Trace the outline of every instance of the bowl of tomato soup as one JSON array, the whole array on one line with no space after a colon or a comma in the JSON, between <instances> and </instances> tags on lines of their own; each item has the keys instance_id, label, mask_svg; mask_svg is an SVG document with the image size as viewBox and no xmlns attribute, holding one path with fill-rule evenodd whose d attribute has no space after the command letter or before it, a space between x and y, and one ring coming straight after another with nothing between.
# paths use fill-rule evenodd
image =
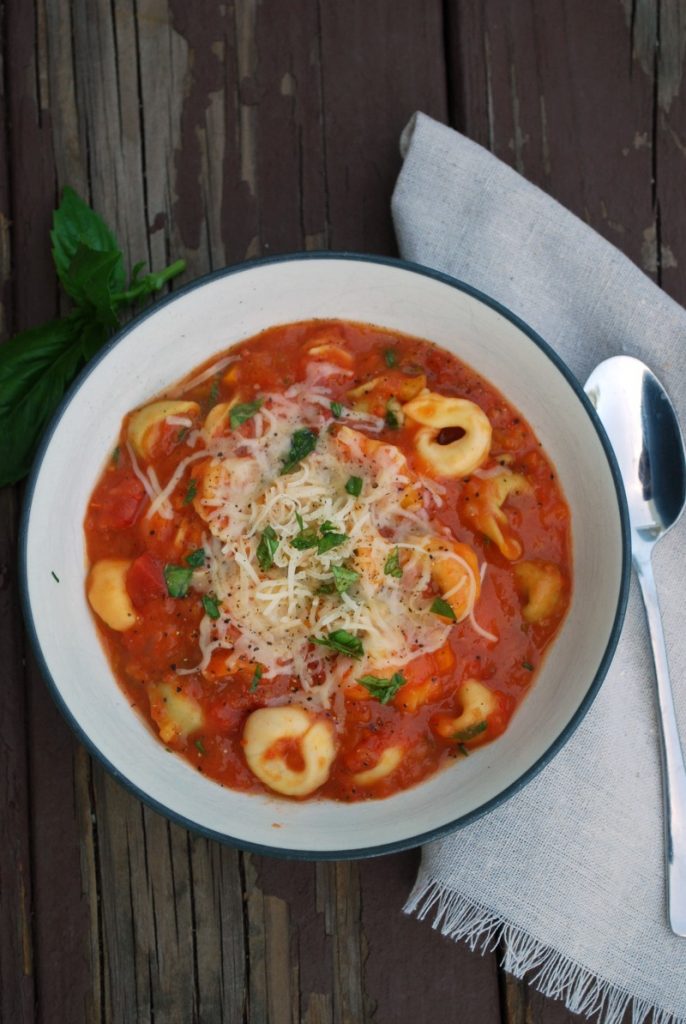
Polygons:
<instances>
[{"instance_id":1,"label":"bowl of tomato soup","mask_svg":"<svg viewBox=\"0 0 686 1024\"><path fill-rule=\"evenodd\" d=\"M251 263L217 273L171 296L123 330L77 382L46 437L31 480L23 528L24 601L34 642L55 698L85 744L135 793L170 817L215 838L250 848L303 857L363 856L414 845L471 821L523 786L569 738L597 692L617 641L626 599L628 570L625 509L618 474L604 433L578 384L549 346L510 312L457 280L398 261L330 254L310 254Z\"/></svg>"}]
</instances>

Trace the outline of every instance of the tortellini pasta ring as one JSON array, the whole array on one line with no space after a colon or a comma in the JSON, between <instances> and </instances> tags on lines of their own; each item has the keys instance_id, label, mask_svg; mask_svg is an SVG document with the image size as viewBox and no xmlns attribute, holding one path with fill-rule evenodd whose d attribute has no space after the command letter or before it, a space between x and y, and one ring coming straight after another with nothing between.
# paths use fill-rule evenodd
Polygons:
<instances>
[{"instance_id":1,"label":"tortellini pasta ring","mask_svg":"<svg viewBox=\"0 0 686 1024\"><path fill-rule=\"evenodd\" d=\"M423 546L432 557L431 572L433 581L439 588L444 598L452 609L458 622L467 616L480 594L481 580L476 553L466 544L444 538L430 537L423 542Z\"/></svg>"},{"instance_id":2,"label":"tortellini pasta ring","mask_svg":"<svg viewBox=\"0 0 686 1024\"><path fill-rule=\"evenodd\" d=\"M136 624L136 612L126 587L126 578L132 560L124 559L102 559L93 565L89 577L87 588L87 596L92 609L109 627L118 632L124 632Z\"/></svg>"},{"instance_id":3,"label":"tortellini pasta ring","mask_svg":"<svg viewBox=\"0 0 686 1024\"><path fill-rule=\"evenodd\" d=\"M154 402L136 411L131 417L128 424L128 438L135 451L139 455L147 458L150 454L159 430L166 419L171 416L176 417L194 418L201 411L198 403L191 401L170 400L166 399Z\"/></svg>"},{"instance_id":4,"label":"tortellini pasta ring","mask_svg":"<svg viewBox=\"0 0 686 1024\"><path fill-rule=\"evenodd\" d=\"M467 486L476 490L467 507L467 515L476 521L476 524L483 534L496 544L502 555L509 560L515 560L522 555L521 542L511 535L507 535L502 528L510 526L502 506L510 495L531 492L531 487L526 478L519 474L505 470L496 476Z\"/></svg>"},{"instance_id":5,"label":"tortellini pasta ring","mask_svg":"<svg viewBox=\"0 0 686 1024\"><path fill-rule=\"evenodd\" d=\"M182 692L178 692L176 687L167 683L149 684L148 693L152 716L158 726L160 737L164 743L179 742L185 743L190 733L198 731L204 725L204 713L199 703L192 695Z\"/></svg>"},{"instance_id":6,"label":"tortellini pasta ring","mask_svg":"<svg viewBox=\"0 0 686 1024\"><path fill-rule=\"evenodd\" d=\"M479 406L468 400L430 392L419 395L403 406L405 414L421 426L415 436L415 445L418 455L429 471L444 477L452 478L466 476L484 463L490 450L492 434L492 428L487 416ZM462 431L461 436L443 443L443 432L451 430Z\"/></svg>"},{"instance_id":7,"label":"tortellini pasta ring","mask_svg":"<svg viewBox=\"0 0 686 1024\"><path fill-rule=\"evenodd\" d=\"M486 731L489 716L497 710L498 706L497 698L493 692L480 682L474 679L469 679L462 683L458 692L462 710L460 715L451 719L443 718L436 725L437 732L444 737L466 742L479 737L482 732Z\"/></svg>"},{"instance_id":8,"label":"tortellini pasta ring","mask_svg":"<svg viewBox=\"0 0 686 1024\"><path fill-rule=\"evenodd\" d=\"M247 718L243 733L243 749L248 766L255 776L272 790L287 796L300 797L309 795L326 782L336 751L332 725L322 718L316 718L299 706L260 707ZM285 741L297 742L303 765L302 769L297 769L288 764L284 753L279 750L279 744Z\"/></svg>"},{"instance_id":9,"label":"tortellini pasta ring","mask_svg":"<svg viewBox=\"0 0 686 1024\"><path fill-rule=\"evenodd\" d=\"M541 621L554 613L558 604L562 592L563 580L559 567L552 563L544 562L521 562L515 566L514 571L518 582L524 592L526 602L523 607L523 616L527 622L534 623Z\"/></svg>"},{"instance_id":10,"label":"tortellini pasta ring","mask_svg":"<svg viewBox=\"0 0 686 1024\"><path fill-rule=\"evenodd\" d=\"M353 775L353 780L356 785L366 787L374 785L390 775L399 765L402 759L403 753L403 747L396 745L394 746L386 747L381 754L377 762L373 767L357 773Z\"/></svg>"}]
</instances>

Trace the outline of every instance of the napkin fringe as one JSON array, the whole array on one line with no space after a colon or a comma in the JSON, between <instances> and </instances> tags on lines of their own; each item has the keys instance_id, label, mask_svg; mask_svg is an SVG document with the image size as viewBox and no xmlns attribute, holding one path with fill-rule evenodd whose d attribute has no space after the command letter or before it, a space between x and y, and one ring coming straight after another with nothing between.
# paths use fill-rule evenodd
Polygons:
<instances>
[{"instance_id":1,"label":"napkin fringe","mask_svg":"<svg viewBox=\"0 0 686 1024\"><path fill-rule=\"evenodd\" d=\"M686 1019L664 1008L659 1008L600 978L588 969L527 933L524 929L514 926L475 901L429 878L419 878L403 910L422 919L433 913L432 927L451 939L465 941L473 951L491 952L503 941L505 950L502 967L520 980L529 975L527 979L541 994L561 1000L570 1011L590 1017L598 1014L599 1024L621 1024L627 1009L631 1014L631 1024L643 1024L652 1013L651 1024L686 1024Z\"/></svg>"}]
</instances>

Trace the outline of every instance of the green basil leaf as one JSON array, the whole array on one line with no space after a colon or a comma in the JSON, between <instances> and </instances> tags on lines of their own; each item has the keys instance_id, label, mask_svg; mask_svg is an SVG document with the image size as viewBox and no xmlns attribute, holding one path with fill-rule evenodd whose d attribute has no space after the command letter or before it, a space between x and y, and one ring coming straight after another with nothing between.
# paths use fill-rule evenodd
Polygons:
<instances>
[{"instance_id":1,"label":"green basil leaf","mask_svg":"<svg viewBox=\"0 0 686 1024\"><path fill-rule=\"evenodd\" d=\"M218 619L220 616L220 610L218 601L214 598L207 595L202 595L202 603L204 610L209 617L214 620Z\"/></svg>"},{"instance_id":2,"label":"green basil leaf","mask_svg":"<svg viewBox=\"0 0 686 1024\"><path fill-rule=\"evenodd\" d=\"M114 251L102 252L81 244L77 249L68 267L66 289L79 306L86 308L95 319L110 330L118 326L118 318L112 296L114 286L113 282L117 268L121 266L121 254L118 250Z\"/></svg>"},{"instance_id":3,"label":"green basil leaf","mask_svg":"<svg viewBox=\"0 0 686 1024\"><path fill-rule=\"evenodd\" d=\"M282 467L280 475L290 474L296 470L300 462L315 449L318 439L317 434L313 432L310 428L300 428L292 434L290 449L283 461Z\"/></svg>"},{"instance_id":4,"label":"green basil leaf","mask_svg":"<svg viewBox=\"0 0 686 1024\"><path fill-rule=\"evenodd\" d=\"M366 675L356 680L367 689L380 703L388 704L402 686L407 682L401 672L393 674L390 679L381 678L373 675Z\"/></svg>"},{"instance_id":5,"label":"green basil leaf","mask_svg":"<svg viewBox=\"0 0 686 1024\"><path fill-rule=\"evenodd\" d=\"M260 409L264 402L264 399L258 399L249 403L237 404L231 408L229 416L231 429L234 430L252 417Z\"/></svg>"},{"instance_id":6,"label":"green basil leaf","mask_svg":"<svg viewBox=\"0 0 686 1024\"><path fill-rule=\"evenodd\" d=\"M343 566L332 565L331 569L334 579L335 590L340 594L345 593L359 578L360 574Z\"/></svg>"},{"instance_id":7,"label":"green basil leaf","mask_svg":"<svg viewBox=\"0 0 686 1024\"><path fill-rule=\"evenodd\" d=\"M391 404L392 398L387 404L385 416L385 424L390 429L398 429L400 425L400 421L396 412Z\"/></svg>"},{"instance_id":8,"label":"green basil leaf","mask_svg":"<svg viewBox=\"0 0 686 1024\"><path fill-rule=\"evenodd\" d=\"M346 534L335 532L326 532L317 543L317 553L320 555L344 543L348 539Z\"/></svg>"},{"instance_id":9,"label":"green basil leaf","mask_svg":"<svg viewBox=\"0 0 686 1024\"><path fill-rule=\"evenodd\" d=\"M351 476L345 484L345 489L347 493L355 497L359 496L361 493L363 485L363 479L357 476Z\"/></svg>"},{"instance_id":10,"label":"green basil leaf","mask_svg":"<svg viewBox=\"0 0 686 1024\"><path fill-rule=\"evenodd\" d=\"M531 663L527 661L523 661L522 664L522 668L530 672L534 672L534 665Z\"/></svg>"},{"instance_id":11,"label":"green basil leaf","mask_svg":"<svg viewBox=\"0 0 686 1024\"><path fill-rule=\"evenodd\" d=\"M335 652L340 653L357 660L362 659L364 652L362 640L343 629L339 629L330 632L327 637L321 637L309 636L310 642L329 648Z\"/></svg>"},{"instance_id":12,"label":"green basil leaf","mask_svg":"<svg viewBox=\"0 0 686 1024\"><path fill-rule=\"evenodd\" d=\"M120 446L117 445L114 449L112 453L111 460L115 467L119 466L120 454L121 454L120 450Z\"/></svg>"},{"instance_id":13,"label":"green basil leaf","mask_svg":"<svg viewBox=\"0 0 686 1024\"><path fill-rule=\"evenodd\" d=\"M399 551L397 545L390 554L386 558L384 566L384 574L397 578L402 578L403 574L403 570L400 564Z\"/></svg>"},{"instance_id":14,"label":"green basil leaf","mask_svg":"<svg viewBox=\"0 0 686 1024\"><path fill-rule=\"evenodd\" d=\"M467 742L473 739L482 733L487 729L487 721L482 721L466 728L455 733L452 738L457 741L463 742Z\"/></svg>"},{"instance_id":15,"label":"green basil leaf","mask_svg":"<svg viewBox=\"0 0 686 1024\"><path fill-rule=\"evenodd\" d=\"M189 505L193 500L196 496L197 492L197 485L195 480L191 479L188 486L186 493L183 499L183 505Z\"/></svg>"},{"instance_id":16,"label":"green basil leaf","mask_svg":"<svg viewBox=\"0 0 686 1024\"><path fill-rule=\"evenodd\" d=\"M448 602L438 596L434 600L429 610L435 614L436 614L449 619L452 621L456 621L456 616L454 611Z\"/></svg>"},{"instance_id":17,"label":"green basil leaf","mask_svg":"<svg viewBox=\"0 0 686 1024\"><path fill-rule=\"evenodd\" d=\"M194 569L172 564L166 564L163 571L166 585L169 596L176 598L182 598L186 596L190 585Z\"/></svg>"},{"instance_id":18,"label":"green basil leaf","mask_svg":"<svg viewBox=\"0 0 686 1024\"><path fill-rule=\"evenodd\" d=\"M262 571L266 571L273 566L274 555L279 545L279 541L276 533L271 526L267 526L263 532L256 553L258 562Z\"/></svg>"},{"instance_id":19,"label":"green basil leaf","mask_svg":"<svg viewBox=\"0 0 686 1024\"><path fill-rule=\"evenodd\" d=\"M195 746L201 755L205 755L206 751L202 740L199 738L194 741Z\"/></svg>"},{"instance_id":20,"label":"green basil leaf","mask_svg":"<svg viewBox=\"0 0 686 1024\"><path fill-rule=\"evenodd\" d=\"M29 471L34 452L44 428L56 409L68 385L85 361L81 346L83 323L81 314L73 314L63 320L54 320L44 325L22 333L0 346L0 486L18 481Z\"/></svg>"},{"instance_id":21,"label":"green basil leaf","mask_svg":"<svg viewBox=\"0 0 686 1024\"><path fill-rule=\"evenodd\" d=\"M78 297L71 290L73 283L70 274L70 266L78 249L82 246L99 253L112 253L118 256L112 267L111 284L117 292L125 287L125 278L124 269L118 244L114 236L104 222L77 194L71 187L64 187L59 207L54 211L50 236L52 244L52 254L58 276L66 292L78 301Z\"/></svg>"},{"instance_id":22,"label":"green basil leaf","mask_svg":"<svg viewBox=\"0 0 686 1024\"><path fill-rule=\"evenodd\" d=\"M255 668L254 672L249 689L249 692L255 692L263 675L263 667L258 664Z\"/></svg>"},{"instance_id":23,"label":"green basil leaf","mask_svg":"<svg viewBox=\"0 0 686 1024\"><path fill-rule=\"evenodd\" d=\"M195 550L185 558L186 564L194 568L202 568L205 563L205 551L203 547Z\"/></svg>"},{"instance_id":24,"label":"green basil leaf","mask_svg":"<svg viewBox=\"0 0 686 1024\"><path fill-rule=\"evenodd\" d=\"M332 414L335 418L341 418L343 413L343 406L340 402L334 401L330 403L330 407Z\"/></svg>"},{"instance_id":25,"label":"green basil leaf","mask_svg":"<svg viewBox=\"0 0 686 1024\"><path fill-rule=\"evenodd\" d=\"M291 541L291 545L298 550L305 550L311 548L317 547L319 541L315 530L312 528L301 532L294 537Z\"/></svg>"},{"instance_id":26,"label":"green basil leaf","mask_svg":"<svg viewBox=\"0 0 686 1024\"><path fill-rule=\"evenodd\" d=\"M386 349L384 352L384 357L386 364L389 368L394 368L397 364L397 352L393 349Z\"/></svg>"}]
</instances>

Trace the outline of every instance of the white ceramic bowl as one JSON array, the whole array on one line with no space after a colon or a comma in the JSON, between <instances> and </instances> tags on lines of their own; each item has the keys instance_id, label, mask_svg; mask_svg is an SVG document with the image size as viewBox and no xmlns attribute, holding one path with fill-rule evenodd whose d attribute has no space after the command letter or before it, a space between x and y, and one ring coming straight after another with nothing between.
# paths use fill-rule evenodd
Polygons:
<instances>
[{"instance_id":1,"label":"white ceramic bowl","mask_svg":"<svg viewBox=\"0 0 686 1024\"><path fill-rule=\"evenodd\" d=\"M214 838L267 852L314 858L365 856L416 845L474 819L523 786L568 739L593 700L611 659L623 618L629 570L624 495L607 439L581 388L551 349L515 316L490 299L449 277L398 261L337 254L308 254L249 263L212 275L167 298L124 329L79 378L47 433L28 490L22 537L22 566L26 617L44 673L57 702L81 739L118 779L157 810ZM343 318L375 324L431 340L453 352L492 382L529 420L555 465L572 512L574 587L570 611L533 687L503 737L414 788L385 800L348 805L316 800L301 803L230 791L202 777L179 757L170 754L131 708L114 678L98 638L85 597L84 511L125 413L181 377L211 355L270 326L312 318Z\"/></svg>"}]
</instances>

